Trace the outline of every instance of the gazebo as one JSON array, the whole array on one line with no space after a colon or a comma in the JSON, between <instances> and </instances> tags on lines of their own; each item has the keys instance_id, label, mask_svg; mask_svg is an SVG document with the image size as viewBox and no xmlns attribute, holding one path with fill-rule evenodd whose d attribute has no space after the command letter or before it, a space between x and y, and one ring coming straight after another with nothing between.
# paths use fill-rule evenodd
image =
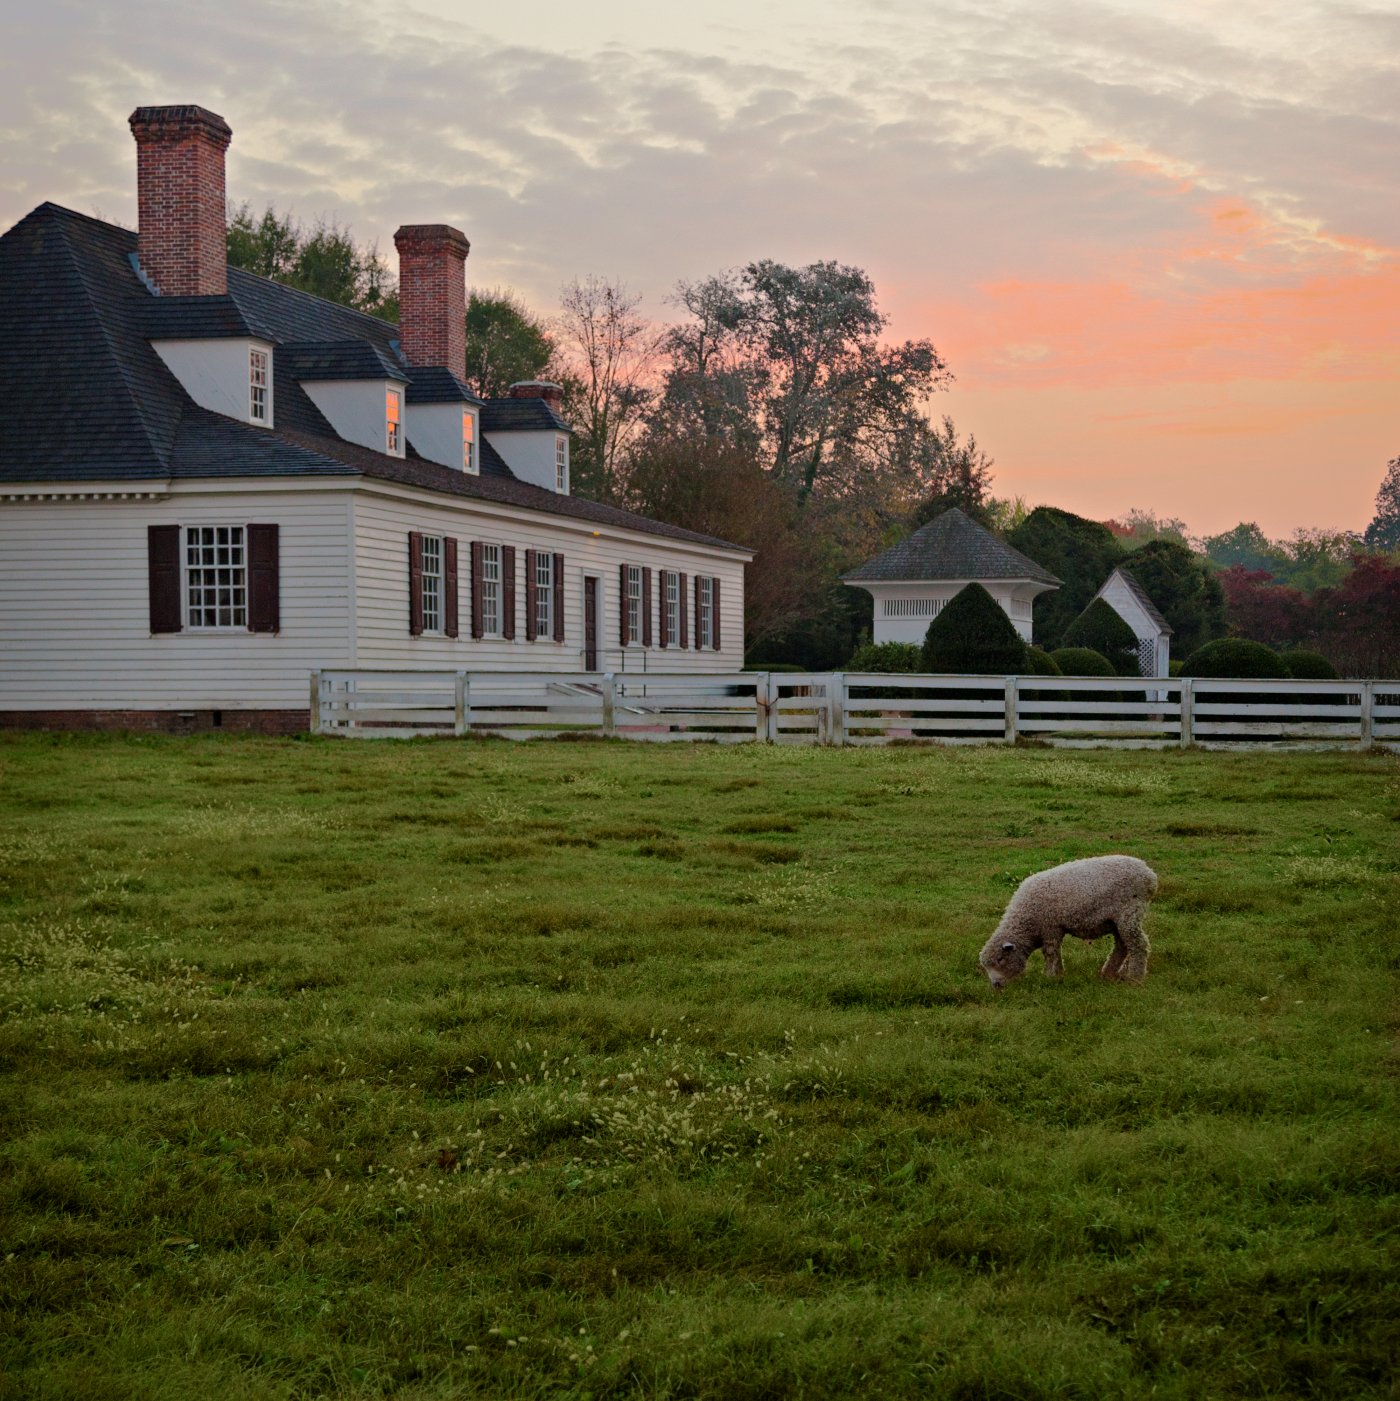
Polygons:
<instances>
[{"instance_id":1,"label":"gazebo","mask_svg":"<svg viewBox=\"0 0 1400 1401\"><path fill-rule=\"evenodd\" d=\"M1028 642L1032 640L1032 600L1039 594L1060 587L1062 581L980 525L955 506L931 520L896 545L842 577L844 583L870 591L875 601L873 641L922 643L930 622L947 602L971 582L981 583L1004 610L1020 635Z\"/></svg>"}]
</instances>

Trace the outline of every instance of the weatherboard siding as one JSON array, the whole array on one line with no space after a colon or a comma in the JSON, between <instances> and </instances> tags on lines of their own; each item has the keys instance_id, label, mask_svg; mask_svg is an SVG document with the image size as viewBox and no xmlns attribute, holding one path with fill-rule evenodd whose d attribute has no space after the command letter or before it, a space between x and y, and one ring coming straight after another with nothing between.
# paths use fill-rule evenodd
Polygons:
<instances>
[{"instance_id":1,"label":"weatherboard siding","mask_svg":"<svg viewBox=\"0 0 1400 1401\"><path fill-rule=\"evenodd\" d=\"M351 609L349 491L210 491L208 483L191 483L161 500L72 500L8 502L0 506L0 710L305 709L311 668L354 665ZM147 530L152 525L234 525L260 522L279 525L280 631L276 634L192 630L153 636L149 629Z\"/></svg>"},{"instance_id":2,"label":"weatherboard siding","mask_svg":"<svg viewBox=\"0 0 1400 1401\"><path fill-rule=\"evenodd\" d=\"M450 505L393 490L362 489L356 496L354 532L358 666L365 668L501 670L574 672L583 669L584 578L591 574L599 580L600 608L598 635L600 670L701 671L728 672L743 667L743 561L733 553L561 517L489 509L476 501ZM415 531L458 539L459 637L409 634L408 534ZM654 592L662 569L687 574L687 648L655 646L660 634L653 611L653 647L620 647L620 566L625 563L651 568ZM516 639L471 638L471 543L474 539L516 548ZM561 551L565 558L565 641L525 640L525 550ZM721 580L721 649L694 649L693 580L698 573Z\"/></svg>"}]
</instances>

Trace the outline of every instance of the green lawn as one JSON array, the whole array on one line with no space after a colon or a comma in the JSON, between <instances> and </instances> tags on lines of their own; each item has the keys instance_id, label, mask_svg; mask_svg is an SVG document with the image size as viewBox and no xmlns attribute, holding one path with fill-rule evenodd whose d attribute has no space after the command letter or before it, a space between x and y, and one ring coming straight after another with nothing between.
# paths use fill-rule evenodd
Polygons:
<instances>
[{"instance_id":1,"label":"green lawn","mask_svg":"<svg viewBox=\"0 0 1400 1401\"><path fill-rule=\"evenodd\" d=\"M1400 761L1393 757L899 748L871 751L590 743L282 741L4 735L0 745L0 1390L4 1398L543 1397L1393 1397L1400 1342L1400 1113L1395 1054L1400 915ZM1149 921L1153 968L1141 989L1096 979L1105 948L1068 941L1063 984L1030 974L996 995L975 959L1020 878L1067 858L1120 850L1143 856L1163 878Z\"/></svg>"}]
</instances>

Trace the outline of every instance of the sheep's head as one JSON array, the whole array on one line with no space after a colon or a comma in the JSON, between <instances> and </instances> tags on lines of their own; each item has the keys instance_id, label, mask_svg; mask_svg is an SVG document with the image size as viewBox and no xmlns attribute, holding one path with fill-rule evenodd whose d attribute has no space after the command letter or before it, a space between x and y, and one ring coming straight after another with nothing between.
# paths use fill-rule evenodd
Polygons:
<instances>
[{"instance_id":1,"label":"sheep's head","mask_svg":"<svg viewBox=\"0 0 1400 1401\"><path fill-rule=\"evenodd\" d=\"M1013 941L994 935L982 950L979 963L995 990L1024 974L1029 952Z\"/></svg>"}]
</instances>

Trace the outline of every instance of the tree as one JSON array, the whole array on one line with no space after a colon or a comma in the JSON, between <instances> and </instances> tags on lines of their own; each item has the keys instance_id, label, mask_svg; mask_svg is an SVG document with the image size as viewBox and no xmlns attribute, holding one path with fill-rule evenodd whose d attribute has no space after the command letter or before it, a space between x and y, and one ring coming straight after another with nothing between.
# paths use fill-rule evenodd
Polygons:
<instances>
[{"instance_id":1,"label":"tree","mask_svg":"<svg viewBox=\"0 0 1400 1401\"><path fill-rule=\"evenodd\" d=\"M989 495L993 459L983 452L972 435L960 442L952 417L945 414L940 425L929 424L918 433L919 449L926 457L920 479L933 489L916 507L909 521L909 528L916 529L955 505L975 520L990 529L994 524Z\"/></svg>"},{"instance_id":2,"label":"tree","mask_svg":"<svg viewBox=\"0 0 1400 1401\"><path fill-rule=\"evenodd\" d=\"M1230 530L1203 540L1202 547L1208 559L1223 569L1239 567L1247 571L1265 571L1276 574L1283 563L1281 550L1265 537L1256 522L1242 522Z\"/></svg>"},{"instance_id":3,"label":"tree","mask_svg":"<svg viewBox=\"0 0 1400 1401\"><path fill-rule=\"evenodd\" d=\"M621 493L620 470L625 445L641 428L644 412L654 396L648 385L659 338L650 323L639 313L640 297L629 292L624 285L591 275L582 281L576 279L564 287L557 327L567 414L576 429L571 459L571 483L575 493L603 501L616 501Z\"/></svg>"},{"instance_id":4,"label":"tree","mask_svg":"<svg viewBox=\"0 0 1400 1401\"><path fill-rule=\"evenodd\" d=\"M1151 509L1131 508L1123 522L1111 521L1105 523L1129 550L1156 539L1170 539L1182 544L1188 544L1188 529L1185 522L1176 518L1158 516Z\"/></svg>"},{"instance_id":5,"label":"tree","mask_svg":"<svg viewBox=\"0 0 1400 1401\"><path fill-rule=\"evenodd\" d=\"M1310 593L1322 587L1333 587L1341 583L1352 568L1353 558L1361 543L1361 538L1356 532L1313 528L1296 530L1290 540L1279 544L1280 560L1276 573L1280 581Z\"/></svg>"},{"instance_id":6,"label":"tree","mask_svg":"<svg viewBox=\"0 0 1400 1401\"><path fill-rule=\"evenodd\" d=\"M1034 629L1038 644L1050 650L1059 646L1066 627L1088 604L1111 572L1125 558L1123 548L1106 526L1056 508L1043 506L1035 508L1007 537L1009 544L1062 579L1060 589L1039 595L1033 603Z\"/></svg>"},{"instance_id":7,"label":"tree","mask_svg":"<svg viewBox=\"0 0 1400 1401\"><path fill-rule=\"evenodd\" d=\"M1005 612L982 585L974 582L967 585L947 603L929 625L923 646L923 668L926 672L1001 675L1017 673L1024 669L1027 646Z\"/></svg>"},{"instance_id":8,"label":"tree","mask_svg":"<svg viewBox=\"0 0 1400 1401\"><path fill-rule=\"evenodd\" d=\"M1224 590L1215 572L1187 547L1164 537L1148 543L1131 555L1131 572L1173 630L1171 649L1173 656L1186 657L1208 641L1225 635Z\"/></svg>"},{"instance_id":9,"label":"tree","mask_svg":"<svg viewBox=\"0 0 1400 1401\"><path fill-rule=\"evenodd\" d=\"M1089 648L1104 656L1113 666L1117 674L1128 676L1142 675L1138 654L1138 639L1130 626L1105 599L1099 598L1092 601L1084 611L1070 623L1064 634L1063 643L1064 648Z\"/></svg>"},{"instance_id":10,"label":"tree","mask_svg":"<svg viewBox=\"0 0 1400 1401\"><path fill-rule=\"evenodd\" d=\"M352 308L391 320L398 320L398 303L395 279L374 244L363 250L356 245L349 229L320 220L307 231L292 215L279 215L271 205L256 220L246 202L229 215L227 234L227 251L229 264Z\"/></svg>"},{"instance_id":11,"label":"tree","mask_svg":"<svg viewBox=\"0 0 1400 1401\"><path fill-rule=\"evenodd\" d=\"M1380 555L1358 556L1351 571L1341 584L1320 591L1314 600L1315 616L1314 637L1319 649L1347 676L1393 677L1400 674L1400 566Z\"/></svg>"},{"instance_id":12,"label":"tree","mask_svg":"<svg viewBox=\"0 0 1400 1401\"><path fill-rule=\"evenodd\" d=\"M1400 549L1400 454L1388 461L1386 471L1376 497L1376 512L1364 535L1365 544L1373 550L1392 551Z\"/></svg>"},{"instance_id":13,"label":"tree","mask_svg":"<svg viewBox=\"0 0 1400 1401\"><path fill-rule=\"evenodd\" d=\"M1226 622L1231 633L1278 648L1297 646L1309 636L1313 628L1313 602L1298 590L1276 582L1266 569L1252 570L1236 565L1222 571L1218 577L1224 594Z\"/></svg>"},{"instance_id":14,"label":"tree","mask_svg":"<svg viewBox=\"0 0 1400 1401\"><path fill-rule=\"evenodd\" d=\"M467 386L483 398L504 397L512 383L545 377L555 352L555 342L541 321L532 314L512 291L500 288L484 292L471 291L466 308Z\"/></svg>"}]
</instances>

